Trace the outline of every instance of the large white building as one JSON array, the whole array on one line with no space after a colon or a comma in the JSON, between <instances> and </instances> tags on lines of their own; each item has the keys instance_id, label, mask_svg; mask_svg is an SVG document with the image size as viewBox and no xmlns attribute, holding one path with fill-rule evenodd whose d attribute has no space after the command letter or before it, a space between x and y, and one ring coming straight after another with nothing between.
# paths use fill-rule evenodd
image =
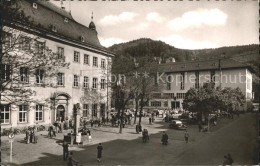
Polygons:
<instances>
[{"instance_id":1,"label":"large white building","mask_svg":"<svg viewBox=\"0 0 260 166\"><path fill-rule=\"evenodd\" d=\"M228 87L235 88L239 87L245 96L246 98L246 102L243 107L239 108L241 110L247 110L249 102L253 99L252 84L252 74L254 72L251 66L239 62L231 59L217 59L213 60L190 61L184 62L172 62L159 65L158 69L157 78L157 83L161 89L158 91L152 92L150 96L149 105L145 106L146 109L173 109L178 108L182 109L182 104L185 97L186 92L191 88L197 88L205 83L210 83L216 87ZM130 107L135 108L133 100L130 103Z\"/></svg>"},{"instance_id":2,"label":"large white building","mask_svg":"<svg viewBox=\"0 0 260 166\"><path fill-rule=\"evenodd\" d=\"M65 58L65 62L70 63L69 68L60 68L58 74L51 83L41 86L42 80L47 80L41 72L45 72L40 70L36 71L36 75L32 73L27 73L26 66L20 70L21 78L24 83L28 83L25 85L36 92L33 97L36 102L30 103L11 104L5 101L2 93L1 102L1 124L2 128L15 127L21 127L33 125L37 123L40 125L46 125L52 123L58 119L63 120L73 118L73 105L77 103L81 104L81 117L92 119L108 116L107 112L110 108L110 98L111 90L107 83L109 79L109 75L114 54L110 52L100 44L93 18L88 27L81 24L74 20L71 13L62 8L58 7L47 1L39 1L33 2L25 0L23 1L18 1L19 8L24 12L25 16L29 16L33 23L30 28L26 28L26 25L19 26L19 19L16 24L12 24L12 20L3 20L3 25L16 29L20 29L25 36L39 37L38 42L45 45L60 56ZM31 44L24 45L30 49ZM26 79L22 78L26 75ZM4 66L9 64L2 64Z\"/></svg>"}]
</instances>

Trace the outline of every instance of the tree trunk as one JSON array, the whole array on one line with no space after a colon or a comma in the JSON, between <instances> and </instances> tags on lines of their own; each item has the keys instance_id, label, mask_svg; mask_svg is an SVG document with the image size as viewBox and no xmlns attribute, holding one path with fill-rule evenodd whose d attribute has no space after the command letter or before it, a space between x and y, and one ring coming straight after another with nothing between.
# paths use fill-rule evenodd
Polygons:
<instances>
[{"instance_id":1,"label":"tree trunk","mask_svg":"<svg viewBox=\"0 0 260 166\"><path fill-rule=\"evenodd\" d=\"M141 98L141 103L139 115L139 124L141 127L141 120L142 116L143 104L143 98Z\"/></svg>"},{"instance_id":2,"label":"tree trunk","mask_svg":"<svg viewBox=\"0 0 260 166\"><path fill-rule=\"evenodd\" d=\"M120 118L120 124L119 133L122 133L123 120L124 110L123 108L122 111Z\"/></svg>"},{"instance_id":3,"label":"tree trunk","mask_svg":"<svg viewBox=\"0 0 260 166\"><path fill-rule=\"evenodd\" d=\"M138 99L135 99L136 105L136 107L134 117L134 124L136 124L136 120L138 107Z\"/></svg>"}]
</instances>

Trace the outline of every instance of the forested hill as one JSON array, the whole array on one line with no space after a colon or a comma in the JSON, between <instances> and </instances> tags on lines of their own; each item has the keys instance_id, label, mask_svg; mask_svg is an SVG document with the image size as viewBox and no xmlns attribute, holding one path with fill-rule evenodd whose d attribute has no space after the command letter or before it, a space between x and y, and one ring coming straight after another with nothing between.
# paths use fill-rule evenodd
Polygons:
<instances>
[{"instance_id":1,"label":"forested hill","mask_svg":"<svg viewBox=\"0 0 260 166\"><path fill-rule=\"evenodd\" d=\"M183 49L179 49L165 43L161 41L156 41L146 38L143 38L135 40L126 43L116 44L108 48L110 50L118 55L123 55L130 56L138 58L143 56L160 57L162 61L160 63L165 63L169 59L174 58L177 62L193 60L209 59L214 58L231 58L237 60L241 62L250 64L254 68L258 75L259 66L258 65L259 45L254 44L250 45L238 46L223 47L212 49L191 50Z\"/></svg>"}]
</instances>

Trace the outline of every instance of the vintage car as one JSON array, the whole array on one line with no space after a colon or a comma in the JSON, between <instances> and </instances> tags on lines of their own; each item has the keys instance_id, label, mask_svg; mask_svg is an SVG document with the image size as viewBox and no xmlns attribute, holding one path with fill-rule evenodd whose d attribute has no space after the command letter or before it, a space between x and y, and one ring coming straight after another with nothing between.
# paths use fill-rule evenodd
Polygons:
<instances>
[{"instance_id":1,"label":"vintage car","mask_svg":"<svg viewBox=\"0 0 260 166\"><path fill-rule=\"evenodd\" d=\"M188 127L186 126L181 122L183 121L177 120L172 120L171 124L168 126L171 128L179 130L184 130Z\"/></svg>"}]
</instances>

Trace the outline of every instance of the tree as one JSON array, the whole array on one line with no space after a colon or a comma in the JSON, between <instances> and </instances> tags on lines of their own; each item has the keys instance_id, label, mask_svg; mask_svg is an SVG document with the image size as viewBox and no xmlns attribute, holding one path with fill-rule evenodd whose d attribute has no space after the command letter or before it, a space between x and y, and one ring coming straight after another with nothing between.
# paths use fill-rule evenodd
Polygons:
<instances>
[{"instance_id":1,"label":"tree","mask_svg":"<svg viewBox=\"0 0 260 166\"><path fill-rule=\"evenodd\" d=\"M245 97L241 90L238 88L233 89L229 87L221 89L220 87L215 88L211 86L207 86L205 83L205 86L201 87L197 88L199 89L192 88L187 92L185 98L183 102L183 108L187 110L192 112L196 112L200 115L206 117L212 112L219 110L230 111L234 111L237 106L239 106L243 105ZM202 120L202 117L199 117L199 120Z\"/></svg>"},{"instance_id":2,"label":"tree","mask_svg":"<svg viewBox=\"0 0 260 166\"><path fill-rule=\"evenodd\" d=\"M53 52L52 50L47 47L45 42L31 32L35 27L32 20L24 15L24 12L20 9L18 1L2 1L2 36L1 34L2 47L0 57L1 65L0 63L1 78L0 85L1 101L4 101L10 104L14 104L22 102L34 102L35 93L32 89L32 87L47 87L45 86L54 87L56 82L57 72L59 68L64 68L69 67L69 63L65 63L65 57ZM30 32L25 33L25 29Z\"/></svg>"}]
</instances>

